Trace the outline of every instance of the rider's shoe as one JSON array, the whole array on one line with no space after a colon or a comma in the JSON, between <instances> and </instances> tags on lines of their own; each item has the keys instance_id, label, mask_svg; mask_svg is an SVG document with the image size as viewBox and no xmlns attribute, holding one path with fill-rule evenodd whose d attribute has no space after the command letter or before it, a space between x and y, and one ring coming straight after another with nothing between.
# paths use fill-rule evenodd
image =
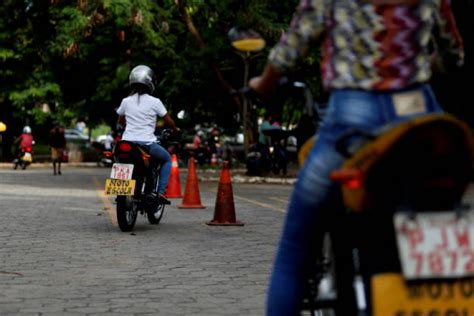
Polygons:
<instances>
[{"instance_id":1,"label":"rider's shoe","mask_svg":"<svg viewBox=\"0 0 474 316\"><path fill-rule=\"evenodd\" d=\"M170 205L172 203L168 200L162 195L156 192L152 192L148 194L147 195L145 199L145 200L148 205L151 205L155 203L166 205Z\"/></svg>"},{"instance_id":2,"label":"rider's shoe","mask_svg":"<svg viewBox=\"0 0 474 316\"><path fill-rule=\"evenodd\" d=\"M168 205L172 204L171 203L167 198L166 200L165 196L160 194L159 197L159 204Z\"/></svg>"},{"instance_id":3,"label":"rider's shoe","mask_svg":"<svg viewBox=\"0 0 474 316\"><path fill-rule=\"evenodd\" d=\"M158 194L154 192L149 192L145 197L145 202L147 205L151 205L155 204L158 199Z\"/></svg>"}]
</instances>

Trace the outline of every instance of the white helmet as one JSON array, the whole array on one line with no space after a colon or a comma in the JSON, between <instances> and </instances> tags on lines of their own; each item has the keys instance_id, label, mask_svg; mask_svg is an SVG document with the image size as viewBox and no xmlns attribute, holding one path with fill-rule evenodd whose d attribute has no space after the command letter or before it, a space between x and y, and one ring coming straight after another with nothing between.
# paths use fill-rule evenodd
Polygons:
<instances>
[{"instance_id":1,"label":"white helmet","mask_svg":"<svg viewBox=\"0 0 474 316\"><path fill-rule=\"evenodd\" d=\"M23 129L23 133L27 134L31 134L32 131L30 127L29 126L25 126Z\"/></svg>"},{"instance_id":2,"label":"white helmet","mask_svg":"<svg viewBox=\"0 0 474 316\"><path fill-rule=\"evenodd\" d=\"M149 67L145 65L139 65L135 67L134 67L130 73L129 78L129 83L130 85L135 84L142 84L149 88L151 94L153 92L155 88L155 76L153 70Z\"/></svg>"}]
</instances>

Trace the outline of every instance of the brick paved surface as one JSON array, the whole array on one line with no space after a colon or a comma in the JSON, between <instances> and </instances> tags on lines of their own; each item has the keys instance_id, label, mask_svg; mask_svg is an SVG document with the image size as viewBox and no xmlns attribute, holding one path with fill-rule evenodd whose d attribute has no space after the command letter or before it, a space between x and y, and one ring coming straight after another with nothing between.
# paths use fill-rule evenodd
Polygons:
<instances>
[{"instance_id":1,"label":"brick paved surface","mask_svg":"<svg viewBox=\"0 0 474 316\"><path fill-rule=\"evenodd\" d=\"M174 199L159 226L150 226L144 217L139 217L133 234L120 232L113 219L114 200L105 198L99 193L109 169L66 167L62 176L53 176L50 168L34 167L25 171L0 169L0 315L262 315L269 273L287 202L291 189L291 185L246 184L234 183L234 196L238 219L245 222L245 227L210 227L203 224L213 217L217 182L200 182L201 200L208 207L203 210L183 210L176 207L182 200ZM474 191L471 187L466 200L474 202ZM182 172L182 189L186 172Z\"/></svg>"},{"instance_id":2,"label":"brick paved surface","mask_svg":"<svg viewBox=\"0 0 474 316\"><path fill-rule=\"evenodd\" d=\"M269 272L284 216L290 185L246 184L234 184L234 195L238 219L246 223L245 227L209 227L203 223L213 218L217 182L200 182L202 203L208 207L204 210L183 210L176 207L182 200L174 199L159 226L149 225L145 217L139 217L133 234L120 232L113 222L113 200L101 197L97 188L103 185L108 169L65 167L62 176L53 176L48 168L32 168L21 172L0 168L0 315L146 315L262 315Z\"/></svg>"}]
</instances>

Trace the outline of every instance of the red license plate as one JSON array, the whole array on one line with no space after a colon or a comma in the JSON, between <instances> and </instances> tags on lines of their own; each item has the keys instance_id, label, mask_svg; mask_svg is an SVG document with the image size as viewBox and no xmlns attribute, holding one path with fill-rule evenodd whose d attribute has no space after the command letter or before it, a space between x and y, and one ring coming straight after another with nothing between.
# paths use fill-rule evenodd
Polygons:
<instances>
[{"instance_id":1,"label":"red license plate","mask_svg":"<svg viewBox=\"0 0 474 316\"><path fill-rule=\"evenodd\" d=\"M455 212L418 213L413 220L405 213L395 213L394 221L401 264L404 278L408 280L442 278L460 278L474 275L474 215L472 210L458 219Z\"/></svg>"},{"instance_id":2,"label":"red license plate","mask_svg":"<svg viewBox=\"0 0 474 316\"><path fill-rule=\"evenodd\" d=\"M112 179L127 180L131 180L133 172L134 166L133 164L114 163L112 167L110 178Z\"/></svg>"}]
</instances>

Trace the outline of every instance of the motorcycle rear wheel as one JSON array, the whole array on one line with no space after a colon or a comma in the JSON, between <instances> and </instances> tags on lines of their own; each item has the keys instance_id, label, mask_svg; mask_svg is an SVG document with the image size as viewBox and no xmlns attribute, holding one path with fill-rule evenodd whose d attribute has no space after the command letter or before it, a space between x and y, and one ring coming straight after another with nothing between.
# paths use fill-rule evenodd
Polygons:
<instances>
[{"instance_id":1,"label":"motorcycle rear wheel","mask_svg":"<svg viewBox=\"0 0 474 316\"><path fill-rule=\"evenodd\" d=\"M132 231L136 221L138 213L137 204L134 200L132 196L117 196L117 205L116 209L117 215L117 220L119 227L122 232L128 232Z\"/></svg>"},{"instance_id":2,"label":"motorcycle rear wheel","mask_svg":"<svg viewBox=\"0 0 474 316\"><path fill-rule=\"evenodd\" d=\"M161 204L158 204L158 205L147 210L147 217L150 224L154 225L159 224L163 216L164 212L165 205Z\"/></svg>"}]
</instances>

